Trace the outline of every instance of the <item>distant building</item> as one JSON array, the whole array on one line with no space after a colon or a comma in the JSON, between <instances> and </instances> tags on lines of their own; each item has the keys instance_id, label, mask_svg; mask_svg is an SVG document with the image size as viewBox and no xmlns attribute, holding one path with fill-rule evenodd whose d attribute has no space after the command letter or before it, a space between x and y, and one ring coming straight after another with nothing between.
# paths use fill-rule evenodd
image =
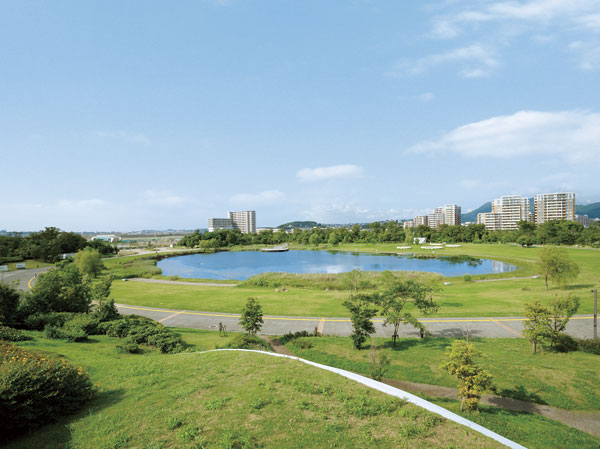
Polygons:
<instances>
[{"instance_id":1,"label":"distant building","mask_svg":"<svg viewBox=\"0 0 600 449\"><path fill-rule=\"evenodd\" d=\"M575 194L571 192L561 192L559 193L553 193L539 194L534 197L534 219L536 224L540 224L552 220L575 220Z\"/></svg>"},{"instance_id":2,"label":"distant building","mask_svg":"<svg viewBox=\"0 0 600 449\"><path fill-rule=\"evenodd\" d=\"M415 226L414 220L408 220L403 223L403 228L406 229L410 228L414 228Z\"/></svg>"},{"instance_id":3,"label":"distant building","mask_svg":"<svg viewBox=\"0 0 600 449\"><path fill-rule=\"evenodd\" d=\"M477 224L483 224L487 229L492 230L502 230L502 214L498 213L494 213L490 212L491 213L477 213Z\"/></svg>"},{"instance_id":4,"label":"distant building","mask_svg":"<svg viewBox=\"0 0 600 449\"><path fill-rule=\"evenodd\" d=\"M420 219L424 219L426 218L428 226L436 230L440 225L444 224L451 225L461 225L461 207L457 205L445 205L445 206L436 208L433 212L426 217L415 217Z\"/></svg>"},{"instance_id":5,"label":"distant building","mask_svg":"<svg viewBox=\"0 0 600 449\"><path fill-rule=\"evenodd\" d=\"M428 224L428 217L426 216L416 216L413 221L415 227L422 225L427 226Z\"/></svg>"},{"instance_id":6,"label":"distant building","mask_svg":"<svg viewBox=\"0 0 600 449\"><path fill-rule=\"evenodd\" d=\"M122 240L121 239L121 237L114 235L96 235L91 238L91 240L98 240L111 243Z\"/></svg>"},{"instance_id":7,"label":"distant building","mask_svg":"<svg viewBox=\"0 0 600 449\"><path fill-rule=\"evenodd\" d=\"M211 232L222 229L237 229L246 234L252 233L256 233L256 215L255 211L245 211L231 212L228 212L228 218L209 218L208 223L208 231Z\"/></svg>"},{"instance_id":8,"label":"distant building","mask_svg":"<svg viewBox=\"0 0 600 449\"><path fill-rule=\"evenodd\" d=\"M588 217L588 215L575 215L575 221L581 224L586 228L590 226L596 222L597 221L593 219Z\"/></svg>"},{"instance_id":9,"label":"distant building","mask_svg":"<svg viewBox=\"0 0 600 449\"><path fill-rule=\"evenodd\" d=\"M478 214L478 224L484 224L488 230L517 230L519 221L529 221L530 217L529 206L529 199L516 195L512 196L504 196L498 199L492 200L492 209L491 213L486 213Z\"/></svg>"}]
</instances>

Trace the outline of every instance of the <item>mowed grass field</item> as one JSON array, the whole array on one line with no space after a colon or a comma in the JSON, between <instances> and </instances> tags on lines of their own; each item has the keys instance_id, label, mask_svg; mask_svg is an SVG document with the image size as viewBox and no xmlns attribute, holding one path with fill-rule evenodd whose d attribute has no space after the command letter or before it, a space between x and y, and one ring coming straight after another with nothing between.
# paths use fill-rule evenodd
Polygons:
<instances>
[{"instance_id":1,"label":"mowed grass field","mask_svg":"<svg viewBox=\"0 0 600 449\"><path fill-rule=\"evenodd\" d=\"M20 343L23 347L56 355L61 354L74 364L85 367L99 391L98 396L78 413L53 424L47 425L5 445L7 449L93 448L98 449L133 448L248 448L318 448L323 447L356 448L376 447L381 448L499 448L503 446L475 432L411 405L329 372L294 361L261 354L240 352L186 353L166 355L150 350L141 355L117 354L115 346L120 340L102 336L93 336L88 343L68 343L46 339L34 331L35 341ZM595 440L549 420L535 420L536 426L559 435L561 440L573 440L582 448L592 448ZM223 337L189 331L183 337L207 348ZM527 435L532 429L523 428L519 433ZM542 445L539 439L536 447L561 447Z\"/></svg>"},{"instance_id":2,"label":"mowed grass field","mask_svg":"<svg viewBox=\"0 0 600 449\"><path fill-rule=\"evenodd\" d=\"M240 313L248 297L257 297L265 314L273 315L347 317L347 310L341 305L347 297L347 292L308 288L288 288L287 292L277 292L272 287L214 287L165 285L117 281L113 282L113 295L117 303L179 309ZM435 316L444 317L507 316L522 316L525 303L538 299L546 302L555 296L578 295L582 301L578 313L585 314L593 313L593 302L590 288L600 288L600 250L587 248L567 248L568 253L579 266L580 274L573 284L565 288L553 286L546 290L543 279L517 279L482 282L467 282L461 277L447 279L452 285L440 285L441 291L435 295L441 307ZM440 255L466 255L509 262L517 265L519 269L515 272L472 276L473 281L528 276L539 274L535 264L541 248L524 248L514 245L486 244L466 244L458 248L448 248L435 252ZM340 250L374 252L397 252L395 244L362 245L357 244L335 247ZM413 244L411 251L430 254Z\"/></svg>"},{"instance_id":3,"label":"mowed grass field","mask_svg":"<svg viewBox=\"0 0 600 449\"><path fill-rule=\"evenodd\" d=\"M508 338L470 339L484 356L478 358L478 363L492 374L498 395L574 410L600 410L600 392L597 387L597 380L600 376L600 363L597 355L582 352L531 354L531 344L525 339ZM427 338L423 340L407 338L400 339L396 347L391 347L391 339L373 338L373 342L391 359L391 365L386 377L399 380L451 387L456 387L456 380L438 366L445 358L445 350L452 344L453 338ZM361 351L353 349L351 339L342 337L306 337L286 343L289 350L300 357L368 375L370 371L370 343ZM302 349L307 344L312 347Z\"/></svg>"}]
</instances>

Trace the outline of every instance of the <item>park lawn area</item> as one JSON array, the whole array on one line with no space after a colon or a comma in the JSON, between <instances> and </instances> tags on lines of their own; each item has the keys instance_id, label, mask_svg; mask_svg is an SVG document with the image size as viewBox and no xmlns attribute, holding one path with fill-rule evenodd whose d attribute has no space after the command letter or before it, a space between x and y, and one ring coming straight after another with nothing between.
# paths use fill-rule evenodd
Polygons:
<instances>
[{"instance_id":1,"label":"park lawn area","mask_svg":"<svg viewBox=\"0 0 600 449\"><path fill-rule=\"evenodd\" d=\"M115 281L112 286L116 302L127 304L180 309L238 313L248 297L257 296L265 314L280 315L343 317L349 314L342 304L347 296L346 292L311 288L295 287L284 293L276 293L274 288L262 287L202 287L130 283ZM587 248L566 248L570 255L580 268L580 274L573 285L563 288L551 286L547 291L543 279L518 279L484 282L467 282L462 277L447 278L451 285L442 285L435 298L442 307L434 316L443 317L514 316L522 316L525 303L539 299L545 302L556 296L577 295L581 298L580 314L593 314L593 303L590 288L600 288L600 250ZM519 265L520 269L514 272L471 276L473 280L528 276L537 274L535 263L541 248L525 248L515 245L491 244L464 244L459 248L447 248L438 252L450 255L468 255L505 261ZM159 268L154 266L155 261L141 256L130 258L107 259L105 263L117 277L137 276ZM396 252L396 244L354 244L340 246L335 249L371 252ZM413 245L415 252L424 253L417 245Z\"/></svg>"},{"instance_id":2,"label":"park lawn area","mask_svg":"<svg viewBox=\"0 0 600 449\"><path fill-rule=\"evenodd\" d=\"M131 281L125 282L116 280L112 283L111 296L117 303L124 304L176 309L234 313L241 313L248 297L257 297L265 315L313 316L343 316L347 314L347 310L341 305L347 296L347 292L315 290L300 288L277 292L272 288L262 287L252 288L230 287L215 287L148 283Z\"/></svg>"},{"instance_id":3,"label":"park lawn area","mask_svg":"<svg viewBox=\"0 0 600 449\"><path fill-rule=\"evenodd\" d=\"M500 448L500 444L457 424L447 421L420 408L375 391L332 373L291 360L247 352L186 353L167 355L152 351L139 355L117 353L115 346L119 340L103 336L93 336L88 343L67 343L43 338L40 333L34 333L35 341L19 343L24 347L66 357L71 362L84 368L98 387L98 395L78 413L53 424L47 425L5 445L6 449L53 449L58 447L103 449L132 447L139 448L306 448L329 447L358 448L372 447L387 448L455 448L459 447ZM592 447L594 440L586 439L570 429L556 429L582 443L581 448ZM539 441L533 447L546 447Z\"/></svg>"},{"instance_id":4,"label":"park lawn area","mask_svg":"<svg viewBox=\"0 0 600 449\"><path fill-rule=\"evenodd\" d=\"M26 269L30 269L41 268L54 265L52 263L42 262L44 261L30 260L24 260L26 261L16 262L11 262L5 263L0 265L7 265L8 267L8 271L16 271L16 264L19 263L25 263L26 265Z\"/></svg>"},{"instance_id":5,"label":"park lawn area","mask_svg":"<svg viewBox=\"0 0 600 449\"><path fill-rule=\"evenodd\" d=\"M600 410L600 392L597 387L597 380L600 376L600 363L597 355L580 352L562 353L549 352L532 355L530 342L524 339L510 338L473 338L474 346L484 355L477 362L492 374L497 394L566 409L579 410ZM451 345L453 338L427 338L423 340L408 338L399 339L396 348L392 347L390 339L374 338L374 343L391 359L391 365L386 377L399 380L451 387L456 387L456 380L439 367L445 357L445 349ZM301 341L308 341L313 346L305 350L292 340L285 345L295 354L313 361L368 375L370 368L370 344L360 351L353 348L351 339L346 337L303 337Z\"/></svg>"}]
</instances>

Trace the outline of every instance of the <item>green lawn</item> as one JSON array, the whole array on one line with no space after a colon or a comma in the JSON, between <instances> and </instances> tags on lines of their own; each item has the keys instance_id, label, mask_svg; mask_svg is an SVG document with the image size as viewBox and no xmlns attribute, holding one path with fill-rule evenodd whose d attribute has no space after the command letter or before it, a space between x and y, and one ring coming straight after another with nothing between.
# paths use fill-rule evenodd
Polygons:
<instances>
[{"instance_id":1,"label":"green lawn","mask_svg":"<svg viewBox=\"0 0 600 449\"><path fill-rule=\"evenodd\" d=\"M582 352L531 354L531 345L526 339L506 338L473 339L475 346L485 355L479 361L482 367L491 372L498 394L567 409L584 410L600 410L600 393L597 387L597 380L600 375L599 356ZM456 380L439 367L445 356L445 350L454 340L445 338L427 338L423 340L404 338L393 349L390 339L375 338L375 343L391 358L391 367L386 377L413 382L456 387ZM310 342L313 346L308 349L300 349L293 341L286 344L289 349L300 357L333 366L365 374L369 373L369 350L353 350L351 339L342 337L301 338Z\"/></svg>"},{"instance_id":2,"label":"green lawn","mask_svg":"<svg viewBox=\"0 0 600 449\"><path fill-rule=\"evenodd\" d=\"M29 349L64 355L72 362L85 368L99 388L99 396L80 412L55 424L48 425L6 445L10 449L92 448L97 449L132 448L312 448L328 447L351 448L456 448L460 447L499 448L499 444L463 427L440 418L412 405L367 388L331 373L293 361L252 353L231 352L165 355L152 351L140 355L120 354L114 349L118 340L96 335L87 343L68 343L47 340L34 332L36 340L19 344ZM546 427L572 438L582 448L593 447L595 440L568 429L563 429L551 424ZM199 346L209 347L214 337L202 332L194 337ZM530 447L545 447L540 440ZM527 433L530 424L520 430Z\"/></svg>"},{"instance_id":3,"label":"green lawn","mask_svg":"<svg viewBox=\"0 0 600 449\"><path fill-rule=\"evenodd\" d=\"M259 298L265 314L311 316L347 316L347 311L342 305L346 292L308 288L291 288L285 293L277 293L274 288L258 287L242 287L230 288L183 286L165 286L116 281L113 285L114 296L117 302L136 305L221 312L240 312L248 297L255 296ZM523 314L524 303L537 299L546 300L558 295L575 294L583 300L578 313L593 313L590 288L600 288L600 250L585 248L568 248L569 254L578 263L581 273L573 285L564 289L553 287L546 291L543 279L528 279L486 282L466 282L461 278L448 278L452 285L442 286L443 290L436 296L441 308L436 315L441 317L478 316L519 316ZM512 245L484 245L466 244L458 248L449 248L439 251L444 254L457 255L462 254L505 261L517 264L521 269L507 274L496 274L473 276L474 280L500 278L510 276L529 276L537 273L534 263L538 256L540 248L524 248ZM144 261L138 257L130 261L126 257L119 262L118 273L127 273L133 270L153 267L153 261ZM341 245L338 249L365 251L394 252L397 244L360 245ZM414 251L425 252L414 245Z\"/></svg>"}]
</instances>

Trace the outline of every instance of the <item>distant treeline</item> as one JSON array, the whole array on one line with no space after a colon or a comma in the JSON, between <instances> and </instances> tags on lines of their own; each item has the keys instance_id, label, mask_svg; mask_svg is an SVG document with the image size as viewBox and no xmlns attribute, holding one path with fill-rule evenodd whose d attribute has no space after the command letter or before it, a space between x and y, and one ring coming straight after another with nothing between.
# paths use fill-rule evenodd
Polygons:
<instances>
[{"instance_id":1,"label":"distant treeline","mask_svg":"<svg viewBox=\"0 0 600 449\"><path fill-rule=\"evenodd\" d=\"M456 226L442 225L436 230L425 225L410 229L403 229L402 224L394 221L371 223L367 229L362 229L358 224L348 228L343 227L327 229L317 228L308 230L294 229L294 233L276 232L264 230L256 234L243 234L237 230L223 230L207 233L195 232L184 237L179 244L188 247L216 248L237 245L294 243L312 245L327 243L333 246L343 243L412 243L414 237L426 237L429 242L466 243L489 243L493 242L510 243L518 243L524 246L536 244L551 244L600 246L600 226L596 224L586 229L577 222L561 220L547 222L538 226L534 223L520 222L517 231L491 231L486 229L484 225L474 224L466 226Z\"/></svg>"},{"instance_id":2,"label":"distant treeline","mask_svg":"<svg viewBox=\"0 0 600 449\"><path fill-rule=\"evenodd\" d=\"M61 259L63 253L74 253L86 247L91 247L96 249L102 254L112 254L118 252L117 248L104 242L96 240L88 241L80 235L72 232L65 232L53 227L47 227L42 231L23 236L17 234L6 236L0 236L0 261L6 262L11 261L17 261L27 259L32 259L49 262L55 262Z\"/></svg>"}]
</instances>

